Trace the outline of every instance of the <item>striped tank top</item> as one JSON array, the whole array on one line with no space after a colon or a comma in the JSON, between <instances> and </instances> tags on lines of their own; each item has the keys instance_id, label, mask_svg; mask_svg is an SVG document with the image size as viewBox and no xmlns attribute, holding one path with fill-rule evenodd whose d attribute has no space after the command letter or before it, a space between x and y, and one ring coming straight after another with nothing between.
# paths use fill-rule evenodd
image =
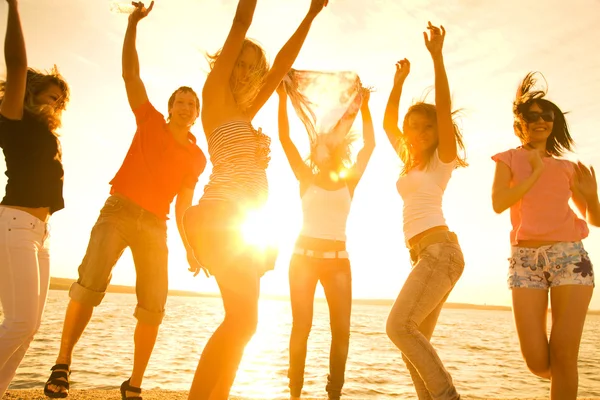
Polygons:
<instances>
[{"instance_id":1,"label":"striped tank top","mask_svg":"<svg viewBox=\"0 0 600 400\"><path fill-rule=\"evenodd\" d=\"M260 207L266 202L268 194L268 185L266 173L266 169L270 160L270 138L259 130L255 130L250 122L234 121L223 124L212 132L207 139L210 159L213 166L209 181L204 189L204 193L200 201L211 200L226 201L249 207Z\"/></svg>"}]
</instances>

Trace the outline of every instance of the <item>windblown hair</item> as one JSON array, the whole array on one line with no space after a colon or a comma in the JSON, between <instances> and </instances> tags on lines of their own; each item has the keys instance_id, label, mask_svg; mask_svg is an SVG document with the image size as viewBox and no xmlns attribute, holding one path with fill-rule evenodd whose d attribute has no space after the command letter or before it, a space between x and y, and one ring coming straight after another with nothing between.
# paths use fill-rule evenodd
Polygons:
<instances>
[{"instance_id":1,"label":"windblown hair","mask_svg":"<svg viewBox=\"0 0 600 400\"><path fill-rule=\"evenodd\" d=\"M516 98L513 104L514 124L514 131L516 135L521 141L523 145L527 144L529 140L527 129L528 124L524 119L523 114L527 112L533 104L536 104L544 111L552 110L554 114L553 128L546 142L546 152L553 156L562 156L564 153L572 150L574 143L569 131L565 116L568 113L563 113L556 104L544 98L547 94L547 90L535 89L537 81L534 75L539 74L545 79L541 73L537 72L529 72L518 87Z\"/></svg>"},{"instance_id":2,"label":"windblown hair","mask_svg":"<svg viewBox=\"0 0 600 400\"><path fill-rule=\"evenodd\" d=\"M198 96L196 92L190 87L184 86L182 86L173 92L168 101L168 110L169 110L173 107L177 93L192 93L194 96L196 104L195 108L198 116L200 112L200 101ZM171 117L170 111L168 117L167 121L170 121Z\"/></svg>"},{"instance_id":3,"label":"windblown hair","mask_svg":"<svg viewBox=\"0 0 600 400\"><path fill-rule=\"evenodd\" d=\"M348 168L352 167L352 145L356 142L358 135L353 132L349 132L341 141L330 138L331 134L318 135L314 141L311 141L310 148L310 152L305 161L315 174L322 171L322 163L323 161L337 169ZM326 152L326 156L321 155L322 152Z\"/></svg>"},{"instance_id":4,"label":"windblown hair","mask_svg":"<svg viewBox=\"0 0 600 400\"><path fill-rule=\"evenodd\" d=\"M40 71L30 68L27 70L25 95L24 100L24 111L28 112L48 126L49 130L53 132L61 126L61 119L62 113L66 108L70 95L69 87L66 81L60 73L55 65L50 71ZM59 86L63 95L59 98L54 106L50 106L46 104L36 104L35 97L53 85ZM6 88L6 81L0 81L0 102L3 100Z\"/></svg>"},{"instance_id":5,"label":"windblown hair","mask_svg":"<svg viewBox=\"0 0 600 400\"><path fill-rule=\"evenodd\" d=\"M418 161L413 153L411 144L405 134L400 137L397 151L404 165L400 174L404 175L416 167L427 167L438 145L431 149L430 153L425 155L426 164L422 165L422 161ZM437 133L437 112L436 105L420 101L411 106L408 110L404 118L402 132L406 131L408 124L408 119L411 113L420 113L424 115L434 123ZM457 168L469 166L466 160L466 150L461 131L458 125L457 121L460 110L456 110L451 113L453 123L457 147Z\"/></svg>"},{"instance_id":6,"label":"windblown hair","mask_svg":"<svg viewBox=\"0 0 600 400\"><path fill-rule=\"evenodd\" d=\"M237 105L242 111L246 111L251 107L263 84L270 67L267 59L265 50L256 42L245 37L238 59L246 48L253 48L256 52L258 60L256 64L252 66L249 72L249 82L245 84L240 83L232 72L230 79L230 87ZM215 53L207 57L211 71L222 51L222 48Z\"/></svg>"},{"instance_id":7,"label":"windblown hair","mask_svg":"<svg viewBox=\"0 0 600 400\"><path fill-rule=\"evenodd\" d=\"M298 117L306 128L310 143L310 152L305 161L315 174L321 171L323 167L332 168L339 170L352 167L352 147L360 135L350 130L361 107L364 92L371 89L364 88L357 74L350 71L333 72L315 71L304 71L291 69L283 80L285 89ZM329 100L345 109L344 113L338 118L333 126L325 126L320 124L322 121L315 111L322 106L323 95L331 97L323 103L331 107ZM308 88L315 88L316 86L322 89L311 92ZM324 91L323 86L331 89Z\"/></svg>"}]
</instances>

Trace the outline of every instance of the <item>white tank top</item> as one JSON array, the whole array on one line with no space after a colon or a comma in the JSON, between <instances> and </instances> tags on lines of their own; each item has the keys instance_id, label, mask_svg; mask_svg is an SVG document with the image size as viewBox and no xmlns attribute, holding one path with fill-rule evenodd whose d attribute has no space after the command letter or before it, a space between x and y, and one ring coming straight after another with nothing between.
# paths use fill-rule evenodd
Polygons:
<instances>
[{"instance_id":1,"label":"white tank top","mask_svg":"<svg viewBox=\"0 0 600 400\"><path fill-rule=\"evenodd\" d=\"M442 209L442 198L452 173L456 166L456 160L449 163L444 163L440 160L436 149L428 165L424 170L414 169L399 178L397 182L397 189L404 201L403 212L403 228L406 242L416 235L428 229L446 224Z\"/></svg>"},{"instance_id":2,"label":"white tank top","mask_svg":"<svg viewBox=\"0 0 600 400\"><path fill-rule=\"evenodd\" d=\"M346 224L351 206L351 198L349 189L345 186L337 190L327 190L315 185L310 185L302 196L303 222L302 229L300 234L307 237L332 240L346 241Z\"/></svg>"}]
</instances>

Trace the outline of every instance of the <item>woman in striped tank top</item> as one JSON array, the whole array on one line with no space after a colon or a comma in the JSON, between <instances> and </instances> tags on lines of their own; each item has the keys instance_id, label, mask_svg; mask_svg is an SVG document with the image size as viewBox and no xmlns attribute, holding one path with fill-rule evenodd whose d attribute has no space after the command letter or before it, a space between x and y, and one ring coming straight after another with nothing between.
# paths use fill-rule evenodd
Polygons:
<instances>
[{"instance_id":1,"label":"woman in striped tank top","mask_svg":"<svg viewBox=\"0 0 600 400\"><path fill-rule=\"evenodd\" d=\"M189 399L227 399L246 345L256 330L258 318L259 279L265 271L274 267L275 255L269 253L265 258L241 239L240 226L248 211L263 206L268 196L266 170L269 160L269 138L253 128L251 121L270 97L293 64L316 17L327 4L327 0L312 0L309 10L296 31L279 52L270 70L267 62L264 50L246 37L258 0L240 0L229 34L222 49L209 59L211 68L204 86L201 116L208 143L213 170L199 204L189 209L185 217L186 232L199 262L217 280L225 309L225 319L206 344L199 362L189 394Z\"/></svg>"}]
</instances>

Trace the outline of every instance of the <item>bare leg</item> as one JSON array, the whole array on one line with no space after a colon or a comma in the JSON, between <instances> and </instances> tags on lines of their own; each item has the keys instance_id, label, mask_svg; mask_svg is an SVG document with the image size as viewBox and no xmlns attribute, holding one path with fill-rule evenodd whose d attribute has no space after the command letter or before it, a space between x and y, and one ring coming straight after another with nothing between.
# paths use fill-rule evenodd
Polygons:
<instances>
[{"instance_id":1,"label":"bare leg","mask_svg":"<svg viewBox=\"0 0 600 400\"><path fill-rule=\"evenodd\" d=\"M581 338L587 311L593 292L593 286L566 285L557 287L551 289L552 317L553 322L550 338L550 362L552 379L551 386L551 400L576 400L578 389L578 369L577 364Z\"/></svg>"}]
</instances>

